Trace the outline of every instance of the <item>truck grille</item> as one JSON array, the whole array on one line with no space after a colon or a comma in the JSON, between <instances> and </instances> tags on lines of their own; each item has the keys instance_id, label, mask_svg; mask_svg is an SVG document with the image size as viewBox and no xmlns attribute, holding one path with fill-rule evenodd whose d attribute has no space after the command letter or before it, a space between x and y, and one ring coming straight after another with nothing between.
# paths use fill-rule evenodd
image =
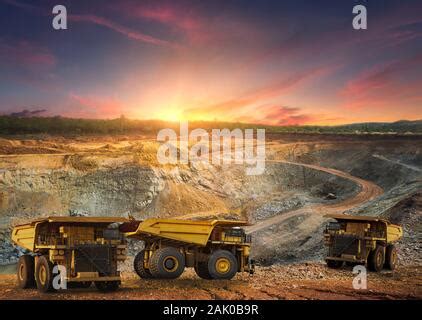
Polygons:
<instances>
[{"instance_id":1,"label":"truck grille","mask_svg":"<svg viewBox=\"0 0 422 320\"><path fill-rule=\"evenodd\" d=\"M352 235L334 235L332 239L332 244L329 249L329 255L331 256L338 257L344 254L356 255L358 251L358 239L356 236Z\"/></svg>"}]
</instances>

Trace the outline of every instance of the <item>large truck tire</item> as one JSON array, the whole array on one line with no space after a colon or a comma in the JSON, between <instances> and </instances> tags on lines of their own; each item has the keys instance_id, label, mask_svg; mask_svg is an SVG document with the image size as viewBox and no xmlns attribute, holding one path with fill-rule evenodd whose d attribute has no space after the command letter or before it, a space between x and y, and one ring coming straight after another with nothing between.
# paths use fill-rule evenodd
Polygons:
<instances>
[{"instance_id":1,"label":"large truck tire","mask_svg":"<svg viewBox=\"0 0 422 320\"><path fill-rule=\"evenodd\" d=\"M199 277L203 279L208 280L212 279L208 269L208 263L206 262L198 262L198 264L194 266L194 269L196 273Z\"/></svg>"},{"instance_id":2,"label":"large truck tire","mask_svg":"<svg viewBox=\"0 0 422 320\"><path fill-rule=\"evenodd\" d=\"M18 262L17 271L17 275L18 287L23 289L28 288L34 288L35 286L35 278L34 261L34 257L26 254L20 257Z\"/></svg>"},{"instance_id":3,"label":"large truck tire","mask_svg":"<svg viewBox=\"0 0 422 320\"><path fill-rule=\"evenodd\" d=\"M386 249L386 254L384 267L387 269L391 270L395 270L396 267L398 262L397 251L395 246L393 245L388 245Z\"/></svg>"},{"instance_id":4,"label":"large truck tire","mask_svg":"<svg viewBox=\"0 0 422 320\"><path fill-rule=\"evenodd\" d=\"M212 279L224 279L228 280L233 278L238 270L238 264L236 258L230 251L224 250L217 250L211 254L208 263L208 271Z\"/></svg>"},{"instance_id":5,"label":"large truck tire","mask_svg":"<svg viewBox=\"0 0 422 320\"><path fill-rule=\"evenodd\" d=\"M165 247L155 251L150 259L149 265L151 274L154 278L173 279L177 278L183 273L185 266L185 258L183 254L177 249L172 247Z\"/></svg>"},{"instance_id":6,"label":"large truck tire","mask_svg":"<svg viewBox=\"0 0 422 320\"><path fill-rule=\"evenodd\" d=\"M368 266L371 271L380 272L383 268L385 261L384 251L384 247L380 245L377 245L375 249L371 251L368 257Z\"/></svg>"},{"instance_id":7,"label":"large truck tire","mask_svg":"<svg viewBox=\"0 0 422 320\"><path fill-rule=\"evenodd\" d=\"M53 265L46 256L40 256L37 260L35 271L35 276L37 288L39 291L44 293L46 292L50 292L55 291L53 287Z\"/></svg>"},{"instance_id":8,"label":"large truck tire","mask_svg":"<svg viewBox=\"0 0 422 320\"><path fill-rule=\"evenodd\" d=\"M153 277L150 271L144 267L144 262L145 250L142 250L135 256L134 261L134 269L138 276L143 279L148 279L153 278Z\"/></svg>"}]
</instances>

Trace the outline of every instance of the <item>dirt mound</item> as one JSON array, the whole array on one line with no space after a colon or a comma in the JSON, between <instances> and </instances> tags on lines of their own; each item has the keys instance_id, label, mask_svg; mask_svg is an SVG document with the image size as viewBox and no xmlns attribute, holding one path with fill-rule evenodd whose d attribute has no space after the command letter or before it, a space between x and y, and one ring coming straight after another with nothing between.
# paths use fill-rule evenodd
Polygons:
<instances>
[{"instance_id":1,"label":"dirt mound","mask_svg":"<svg viewBox=\"0 0 422 320\"><path fill-rule=\"evenodd\" d=\"M87 171L94 170L98 168L98 163L93 159L89 157L81 155L72 155L64 157L66 158L63 160L73 168L77 170L83 171Z\"/></svg>"},{"instance_id":2,"label":"dirt mound","mask_svg":"<svg viewBox=\"0 0 422 320\"><path fill-rule=\"evenodd\" d=\"M55 143L46 142L37 140L24 140L8 139L0 138L0 154L4 155L21 154L51 154L63 152L59 147L59 145Z\"/></svg>"},{"instance_id":3,"label":"dirt mound","mask_svg":"<svg viewBox=\"0 0 422 320\"><path fill-rule=\"evenodd\" d=\"M422 248L420 236L422 233L422 193L419 192L403 200L390 210L383 214L392 221L391 222L401 225L403 228L403 238L397 243L399 260L402 264L422 266Z\"/></svg>"},{"instance_id":4,"label":"dirt mound","mask_svg":"<svg viewBox=\"0 0 422 320\"><path fill-rule=\"evenodd\" d=\"M147 208L145 208L144 213L149 216L172 217L184 216L185 217L192 215L193 217L204 216L211 216L217 214L230 213L230 205L224 202L224 199L218 196L199 189L184 183L179 183L172 181L166 181L163 189Z\"/></svg>"}]
</instances>

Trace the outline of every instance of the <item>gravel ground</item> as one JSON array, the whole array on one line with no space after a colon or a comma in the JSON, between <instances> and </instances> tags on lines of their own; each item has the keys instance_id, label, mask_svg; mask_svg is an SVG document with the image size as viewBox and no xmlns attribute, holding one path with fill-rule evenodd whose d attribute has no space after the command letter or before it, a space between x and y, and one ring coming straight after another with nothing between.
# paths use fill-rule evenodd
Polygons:
<instances>
[{"instance_id":1,"label":"gravel ground","mask_svg":"<svg viewBox=\"0 0 422 320\"><path fill-rule=\"evenodd\" d=\"M367 289L354 290L352 284L354 276L351 269L332 270L320 263L304 263L294 265L263 267L258 267L254 275L239 274L232 280L211 281L199 279L190 268L177 280L142 280L136 277L132 272L123 274L123 280L121 288L117 292L109 293L100 293L93 287L86 289L77 289L61 292L41 294L35 289L18 289L15 284L16 280L14 275L0 275L0 299L62 299L66 300L79 299L87 300L92 299L98 300L105 299L136 299L140 300L149 299L228 299L241 300L254 299L291 299L296 300L319 299L340 300L371 299L422 299L422 275L419 267L400 267L395 272L368 273Z\"/></svg>"}]
</instances>

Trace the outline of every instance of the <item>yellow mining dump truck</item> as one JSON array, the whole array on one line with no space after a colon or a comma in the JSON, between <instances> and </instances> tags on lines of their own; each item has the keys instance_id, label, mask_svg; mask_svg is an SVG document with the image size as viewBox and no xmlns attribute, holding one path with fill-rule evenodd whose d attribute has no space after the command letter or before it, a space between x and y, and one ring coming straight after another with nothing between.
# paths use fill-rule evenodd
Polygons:
<instances>
[{"instance_id":1,"label":"yellow mining dump truck","mask_svg":"<svg viewBox=\"0 0 422 320\"><path fill-rule=\"evenodd\" d=\"M327 225L324 233L325 245L328 246L328 254L325 260L329 268L341 268L344 262L351 264L361 264L368 265L370 270L380 272L384 267L393 271L397 264L397 252L393 243L400 239L403 233L400 226L392 224L386 219L376 217L358 216L350 216L342 214L335 214L325 216L336 220L336 222L331 222Z\"/></svg>"},{"instance_id":2,"label":"yellow mining dump truck","mask_svg":"<svg viewBox=\"0 0 422 320\"><path fill-rule=\"evenodd\" d=\"M22 288L27 288L35 286L42 292L53 291L57 289L53 283L57 276L65 280L68 288L79 287L89 287L93 282L100 291L114 291L120 286L120 274L117 267L117 262L126 260L126 240L119 231L117 223L127 222L129 219L117 218L91 217L48 217L35 220L30 223L16 226L12 232L12 241L17 245L32 252L20 257L17 269L18 285Z\"/></svg>"},{"instance_id":3,"label":"yellow mining dump truck","mask_svg":"<svg viewBox=\"0 0 422 320\"><path fill-rule=\"evenodd\" d=\"M179 277L186 267L193 267L200 278L207 279L230 279L238 272L246 272L253 273L254 269L253 262L249 259L251 240L240 227L249 223L241 221L214 220L210 221L195 221L171 219L148 219L144 221L134 221L120 225L122 230L127 237L144 241L145 249L139 252L134 259L134 269L141 278L162 278L173 279Z\"/></svg>"}]
</instances>

